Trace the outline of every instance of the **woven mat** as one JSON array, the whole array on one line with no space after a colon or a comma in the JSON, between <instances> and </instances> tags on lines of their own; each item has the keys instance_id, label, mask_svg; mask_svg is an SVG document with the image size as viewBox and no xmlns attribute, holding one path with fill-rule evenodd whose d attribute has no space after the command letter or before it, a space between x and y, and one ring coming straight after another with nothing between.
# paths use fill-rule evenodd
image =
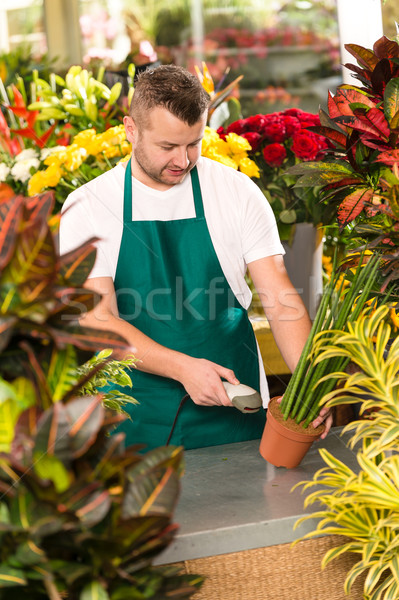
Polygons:
<instances>
[{"instance_id":1,"label":"woven mat","mask_svg":"<svg viewBox=\"0 0 399 600\"><path fill-rule=\"evenodd\" d=\"M320 566L321 560L327 550L348 540L340 536L326 536L312 540L302 541L292 548L290 544L285 544L192 560L179 563L185 572L203 575L207 578L200 591L193 596L193 600L359 600L363 599L362 588L364 579L359 579L354 585L350 596L345 595L343 586L347 573L357 560L356 556L348 554L340 557L331 563L322 571Z\"/></svg>"}]
</instances>

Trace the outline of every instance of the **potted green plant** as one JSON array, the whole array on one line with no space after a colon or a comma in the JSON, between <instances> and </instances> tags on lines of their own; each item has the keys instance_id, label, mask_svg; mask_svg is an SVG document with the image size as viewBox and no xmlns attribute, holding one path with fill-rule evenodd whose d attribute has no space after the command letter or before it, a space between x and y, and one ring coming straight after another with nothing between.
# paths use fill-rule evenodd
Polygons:
<instances>
[{"instance_id":1,"label":"potted green plant","mask_svg":"<svg viewBox=\"0 0 399 600\"><path fill-rule=\"evenodd\" d=\"M341 371L330 373L328 377L340 382L340 387L323 396L323 403L330 407L344 403L360 403L360 419L350 423L342 430L354 432L349 442L350 446L357 449L358 470L352 470L325 449L319 450L326 466L315 474L312 480L299 484L306 490L318 486L306 499L305 506L317 505L316 511L299 520L296 525L308 519L319 519L316 529L304 537L309 538L321 535L340 535L346 538L343 544L328 551L322 562L322 567L344 553L353 553L360 558L349 571L345 583L345 593L349 593L354 582L359 576L363 576L364 597L373 600L387 600L399 597L398 566L399 542L397 532L399 497L399 435L398 428L399 406L399 337L393 337L389 316L389 306L383 305L378 308L366 307L354 322L349 324L346 331L321 332L314 344L315 361L320 364L326 359L350 359L356 368L349 372Z\"/></svg>"},{"instance_id":2,"label":"potted green plant","mask_svg":"<svg viewBox=\"0 0 399 600\"><path fill-rule=\"evenodd\" d=\"M269 462L277 466L294 467L298 465L315 439L322 433L323 427L314 430L312 423L320 411L322 398L335 387L335 379L328 376L330 372L343 371L350 359L343 357L327 356L321 361L316 359L312 351L313 346L321 332L338 330L343 332L350 323L356 320L364 306L378 290L378 271L380 260L377 255L367 257L367 263L363 263L364 257L358 255L357 259L359 264L354 272L347 271L343 279L337 270L327 285L309 336L280 404L277 398L271 400L268 407L266 424L260 446L260 453Z\"/></svg>"},{"instance_id":3,"label":"potted green plant","mask_svg":"<svg viewBox=\"0 0 399 600\"><path fill-rule=\"evenodd\" d=\"M127 350L125 341L111 332L80 327L78 316L92 307L99 297L83 286L95 258L95 248L90 242L62 257L57 255L51 216L53 201L51 193L31 198L14 197L12 190L3 186L0 190L0 409L1 417L0 492L0 596L4 597L61 600L154 598L160 600L167 597L189 598L201 582L199 577L180 575L176 568L152 566L153 558L171 542L178 526L171 521L179 492L179 479L182 472L182 449L174 447L159 448L144 455L137 454L138 447L124 448L124 434L110 434L125 416L105 406L102 394L80 395L101 371L103 363L86 365L80 378L76 373L84 360L102 347ZM111 373L103 370L102 378Z\"/></svg>"},{"instance_id":4,"label":"potted green plant","mask_svg":"<svg viewBox=\"0 0 399 600\"><path fill-rule=\"evenodd\" d=\"M296 189L316 187L321 201L330 205L337 215L341 229L346 228L346 238L352 249L365 246L370 249L379 251L385 256L382 267L385 277L385 286L399 278L399 258L395 250L399 242L399 209L398 205L399 179L398 165L399 151L399 43L384 37L376 41L372 50L355 44L347 44L346 49L357 59L357 65L349 64L345 65L359 81L360 85L345 84L338 87L337 91L328 97L328 112L320 111L320 125L310 128L315 132L324 135L330 142L332 147L327 152L324 160L298 164L288 169L291 175L300 177L295 185Z\"/></svg>"}]
</instances>

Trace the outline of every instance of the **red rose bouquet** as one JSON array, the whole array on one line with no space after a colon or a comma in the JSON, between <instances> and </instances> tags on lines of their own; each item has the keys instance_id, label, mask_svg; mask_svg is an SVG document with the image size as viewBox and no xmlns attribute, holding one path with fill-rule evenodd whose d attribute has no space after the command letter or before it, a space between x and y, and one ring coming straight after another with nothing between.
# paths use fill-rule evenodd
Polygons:
<instances>
[{"instance_id":1,"label":"red rose bouquet","mask_svg":"<svg viewBox=\"0 0 399 600\"><path fill-rule=\"evenodd\" d=\"M317 188L294 187L298 179L287 173L287 168L304 161L317 161L323 158L327 149L331 147L330 142L324 137L311 131L308 127L320 125L319 116L294 108L270 114L260 114L235 121L226 128L221 128L217 131L221 137L233 132L247 139L253 150L247 154L259 166L260 178L253 179L262 190L272 207L278 223L281 239L290 239L293 231L293 224L301 222L310 222L316 225L320 223L326 224L330 221L326 204L320 203L317 197Z\"/></svg>"}]
</instances>

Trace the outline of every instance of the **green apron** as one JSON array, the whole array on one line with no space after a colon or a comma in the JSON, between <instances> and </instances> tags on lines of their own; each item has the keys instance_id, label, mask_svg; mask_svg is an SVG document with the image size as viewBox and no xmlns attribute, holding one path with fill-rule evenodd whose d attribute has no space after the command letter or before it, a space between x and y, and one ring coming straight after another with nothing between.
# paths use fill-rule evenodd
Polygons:
<instances>
[{"instance_id":1,"label":"green apron","mask_svg":"<svg viewBox=\"0 0 399 600\"><path fill-rule=\"evenodd\" d=\"M125 174L123 231L115 278L115 287L120 317L133 325L161 345L197 358L204 358L234 370L240 382L259 390L259 364L255 336L246 311L237 300L224 275L212 243L204 213L201 191L196 166L191 172L191 177L196 217L167 221L132 221L133 214L131 165L129 160ZM129 371L133 383L131 394L140 404L124 406L130 417L116 429L126 433L126 446L139 443L149 449L165 445L181 400L186 393L184 387L175 380L133 369ZM170 444L181 445L188 449L260 438L265 424L265 411L245 415L233 407L215 406L199 406L190 400L182 406Z\"/></svg>"}]
</instances>

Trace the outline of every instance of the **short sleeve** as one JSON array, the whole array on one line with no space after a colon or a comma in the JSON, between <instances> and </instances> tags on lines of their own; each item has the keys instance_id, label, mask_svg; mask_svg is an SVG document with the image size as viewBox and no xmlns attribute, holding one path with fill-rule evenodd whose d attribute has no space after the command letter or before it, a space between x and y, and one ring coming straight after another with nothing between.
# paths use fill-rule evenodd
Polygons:
<instances>
[{"instance_id":1,"label":"short sleeve","mask_svg":"<svg viewBox=\"0 0 399 600\"><path fill-rule=\"evenodd\" d=\"M93 224L94 220L87 205L84 193L81 192L83 188L77 190L68 196L62 208L60 223L59 242L61 255L68 253L88 241L89 239L98 237L98 233L94 231ZM96 260L92 270L89 276L90 278L108 276L114 276L101 246L101 239L96 245L97 251Z\"/></svg>"},{"instance_id":2,"label":"short sleeve","mask_svg":"<svg viewBox=\"0 0 399 600\"><path fill-rule=\"evenodd\" d=\"M271 207L269 203L258 187L253 181L249 180L248 185L248 192L243 208L242 243L242 249L244 260L248 264L261 258L278 254L284 255L285 251L281 243L278 231L276 220Z\"/></svg>"}]
</instances>

